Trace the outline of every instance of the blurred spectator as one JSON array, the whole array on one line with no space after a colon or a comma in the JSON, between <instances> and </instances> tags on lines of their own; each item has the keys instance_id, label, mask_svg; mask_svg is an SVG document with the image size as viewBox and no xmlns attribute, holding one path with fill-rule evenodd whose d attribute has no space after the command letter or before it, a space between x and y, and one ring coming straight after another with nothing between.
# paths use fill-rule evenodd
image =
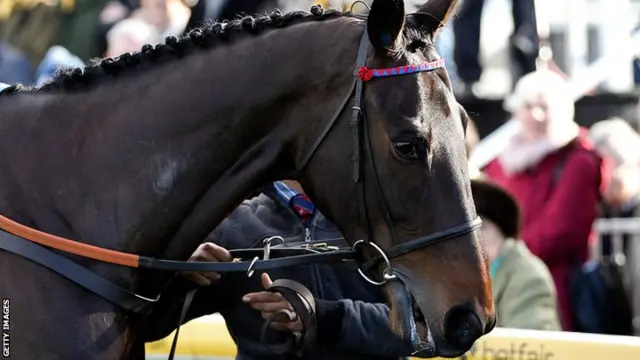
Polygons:
<instances>
[{"instance_id":1,"label":"blurred spectator","mask_svg":"<svg viewBox=\"0 0 640 360\"><path fill-rule=\"evenodd\" d=\"M459 97L474 97L473 85L481 79L482 69L479 58L480 50L480 35L482 11L486 0L469 0L462 3L453 24L453 29L455 41L454 58L459 79L457 92ZM513 73L514 83L522 76L535 70L539 47L535 14L534 0L512 0L514 31L510 39L509 49L513 63Z\"/></svg>"},{"instance_id":2,"label":"blurred spectator","mask_svg":"<svg viewBox=\"0 0 640 360\"><path fill-rule=\"evenodd\" d=\"M22 51L6 43L0 43L0 82L11 84L22 83L20 84L29 85L33 83L32 67L29 59Z\"/></svg>"},{"instance_id":3,"label":"blurred spectator","mask_svg":"<svg viewBox=\"0 0 640 360\"><path fill-rule=\"evenodd\" d=\"M568 288L571 277L589 257L589 240L593 238L592 225L597 216L601 190L604 186L607 170L606 162L595 152L586 129L581 128L574 122L574 105L569 85L560 75L548 70L541 70L526 75L516 84L515 91L505 104L521 125L521 130L513 136L505 150L484 169L487 176L512 193L519 203L523 212L523 228L521 236L533 254L543 260L551 271L556 287L562 328L569 331L573 330L571 301Z\"/></svg>"},{"instance_id":4,"label":"blurred spectator","mask_svg":"<svg viewBox=\"0 0 640 360\"><path fill-rule=\"evenodd\" d=\"M597 150L602 156L606 156L614 160L615 165L610 184L604 194L606 205L603 217L608 218L636 218L640 217L640 147L640 136L625 119L613 118L598 122L591 127L590 131ZM640 242L629 234L623 234L623 249L626 260L622 267L625 283L631 294L632 311L635 316L640 316ZM603 233L600 237L601 243L601 254L605 257L612 255L614 251L611 236ZM617 262L612 265L621 265Z\"/></svg>"},{"instance_id":5,"label":"blurred spectator","mask_svg":"<svg viewBox=\"0 0 640 360\"><path fill-rule=\"evenodd\" d=\"M184 30L185 33L189 31L194 28L199 27L206 25L206 10L208 5L215 0L181 0L190 10L190 16Z\"/></svg>"},{"instance_id":6,"label":"blurred spectator","mask_svg":"<svg viewBox=\"0 0 640 360\"><path fill-rule=\"evenodd\" d=\"M102 55L98 50L95 40L95 31L101 10L109 0L75 0L71 1L62 1L67 9L62 11L60 15L60 25L54 41L48 44L47 49L53 45L60 45L84 61L88 61L96 57ZM49 26L49 19L45 18L41 20L43 25ZM60 3L60 1L53 1L54 4ZM55 5L58 8L61 6Z\"/></svg>"},{"instance_id":7,"label":"blurred spectator","mask_svg":"<svg viewBox=\"0 0 640 360\"><path fill-rule=\"evenodd\" d=\"M139 19L133 18L128 18L119 22L111 28L107 34L107 46L106 57L112 57L117 56L125 52L130 52L139 51L144 44L153 42L159 35L155 28L151 25Z\"/></svg>"},{"instance_id":8,"label":"blurred spectator","mask_svg":"<svg viewBox=\"0 0 640 360\"><path fill-rule=\"evenodd\" d=\"M150 42L154 43L158 43L163 41L166 36L181 36L185 30L191 14L190 9L180 0L140 0L140 7L131 13L130 17L142 20L155 27L159 35Z\"/></svg>"},{"instance_id":9,"label":"blurred spectator","mask_svg":"<svg viewBox=\"0 0 640 360\"><path fill-rule=\"evenodd\" d=\"M590 128L590 137L594 143L595 149L601 156L612 160L613 168L609 183L603 194L603 211L600 217L609 218L625 218L638 216L637 210L640 199L640 135L624 120L620 118L614 118L598 122ZM602 243L601 254L607 256L612 255L610 236L605 234L601 239ZM628 236L625 236L624 249L627 250Z\"/></svg>"},{"instance_id":10,"label":"blurred spectator","mask_svg":"<svg viewBox=\"0 0 640 360\"><path fill-rule=\"evenodd\" d=\"M138 7L138 0L113 0L106 4L100 14L96 32L97 38L97 45L101 53L106 54L108 45L107 39L107 35L116 23L127 17L134 9Z\"/></svg>"},{"instance_id":11,"label":"blurred spectator","mask_svg":"<svg viewBox=\"0 0 640 360\"><path fill-rule=\"evenodd\" d=\"M519 238L520 212L516 200L507 192L491 182L476 179L470 182L477 212L483 221L482 231L486 252L491 265L492 290L497 313L497 326L501 327L540 330L560 330L555 287L550 272L544 263L529 251L525 244Z\"/></svg>"},{"instance_id":12,"label":"blurred spectator","mask_svg":"<svg viewBox=\"0 0 640 360\"><path fill-rule=\"evenodd\" d=\"M60 68L70 68L85 67L83 61L78 57L72 54L66 49L60 46L53 46L48 50L36 71L36 85L41 85L53 77Z\"/></svg>"},{"instance_id":13,"label":"blurred spectator","mask_svg":"<svg viewBox=\"0 0 640 360\"><path fill-rule=\"evenodd\" d=\"M204 24L207 8L209 1L205 0L112 0L101 10L97 31L97 44L102 53L106 53L107 47L107 34L115 24L126 18L133 17L146 22L156 27L157 34L147 42L154 44L161 42L169 35L180 36L191 29ZM216 3L225 0L212 0Z\"/></svg>"},{"instance_id":14,"label":"blurred spectator","mask_svg":"<svg viewBox=\"0 0 640 360\"><path fill-rule=\"evenodd\" d=\"M604 193L604 200L615 217L624 217L633 213L638 203L640 192L640 135L624 120L620 118L614 118L601 121L593 125L590 130L590 135L596 150L601 156L610 158L615 165L609 186Z\"/></svg>"},{"instance_id":15,"label":"blurred spectator","mask_svg":"<svg viewBox=\"0 0 640 360\"><path fill-rule=\"evenodd\" d=\"M46 81L55 75L58 70L63 67L70 68L82 67L85 65L80 58L72 54L66 49L60 46L53 46L48 49L34 73L28 61L21 52L8 45L0 45L0 82L8 85L19 83L25 85L41 85Z\"/></svg>"}]
</instances>

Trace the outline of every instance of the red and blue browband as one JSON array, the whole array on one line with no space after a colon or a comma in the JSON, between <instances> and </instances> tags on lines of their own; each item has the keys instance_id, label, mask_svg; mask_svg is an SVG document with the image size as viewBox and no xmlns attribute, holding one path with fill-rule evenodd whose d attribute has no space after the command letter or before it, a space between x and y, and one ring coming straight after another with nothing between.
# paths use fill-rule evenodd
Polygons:
<instances>
[{"instance_id":1,"label":"red and blue browband","mask_svg":"<svg viewBox=\"0 0 640 360\"><path fill-rule=\"evenodd\" d=\"M432 71L444 67L444 58L438 60L421 64L409 65L384 69L370 69L365 66L359 68L358 75L361 80L366 82L374 78L393 76L417 73L420 72Z\"/></svg>"}]
</instances>

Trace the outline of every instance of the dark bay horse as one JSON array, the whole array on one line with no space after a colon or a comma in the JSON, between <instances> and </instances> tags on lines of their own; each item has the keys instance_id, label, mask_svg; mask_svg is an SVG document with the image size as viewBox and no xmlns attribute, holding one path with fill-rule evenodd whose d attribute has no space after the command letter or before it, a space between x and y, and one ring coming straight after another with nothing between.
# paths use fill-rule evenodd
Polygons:
<instances>
[{"instance_id":1,"label":"dark bay horse","mask_svg":"<svg viewBox=\"0 0 640 360\"><path fill-rule=\"evenodd\" d=\"M244 18L195 30L182 39L168 38L165 43L61 74L40 88L10 87L0 98L0 215L44 232L104 248L156 258L186 260L199 243L256 187L278 179L298 179L321 211L337 224L350 243L365 239L363 254L394 253L390 265L374 267L375 279L384 279L394 330L412 341L420 356L459 356L496 324L487 260L473 224L477 225L466 165L464 138L467 116L453 96L447 75L433 47L434 37L455 9L456 0L430 0L416 14L405 15L403 1L374 0L367 19L314 7L312 11ZM0 250L0 297L10 299L10 352L17 359L119 359L142 358L145 350L138 337L145 318L129 312L26 258ZM57 252L114 283L154 299L174 273L124 267Z\"/></svg>"}]
</instances>

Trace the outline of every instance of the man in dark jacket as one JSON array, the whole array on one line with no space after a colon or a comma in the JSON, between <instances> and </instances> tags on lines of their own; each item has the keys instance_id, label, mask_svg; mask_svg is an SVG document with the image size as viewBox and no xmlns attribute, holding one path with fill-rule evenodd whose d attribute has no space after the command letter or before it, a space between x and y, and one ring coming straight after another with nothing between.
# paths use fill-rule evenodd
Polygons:
<instances>
[{"instance_id":1,"label":"man in dark jacket","mask_svg":"<svg viewBox=\"0 0 640 360\"><path fill-rule=\"evenodd\" d=\"M260 331L264 321L261 315L267 316L272 312L288 305L278 297L260 291L271 279L286 278L303 284L314 294L316 301L318 335L314 350L304 354L304 359L396 359L411 356L411 345L394 334L389 326L389 310L380 289L366 282L359 276L354 264L317 264L271 270L267 275L257 273L250 278L244 273L228 273L223 275L212 273L178 276L168 287L149 318L151 322L147 327L146 342L154 341L168 336L178 323L182 302L188 290L198 285L203 286L196 294L187 317L187 321L207 314L220 313L224 318L228 329L238 348L237 359L281 359L287 357L271 355L260 340ZM258 196L244 202L213 232L192 256L191 261L231 261L231 256L226 249L261 247L264 238L280 235L286 243L343 238L338 229L317 211L296 182L277 182L264 188ZM295 323L280 323L277 330L271 330L267 340L273 344L283 341L283 336L296 329Z\"/></svg>"}]
</instances>

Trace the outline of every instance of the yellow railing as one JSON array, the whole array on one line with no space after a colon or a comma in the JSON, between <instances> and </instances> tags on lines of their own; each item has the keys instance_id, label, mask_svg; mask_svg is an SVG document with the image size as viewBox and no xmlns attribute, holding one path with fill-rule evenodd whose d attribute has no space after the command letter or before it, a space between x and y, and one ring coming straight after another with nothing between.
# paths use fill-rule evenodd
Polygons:
<instances>
[{"instance_id":1,"label":"yellow railing","mask_svg":"<svg viewBox=\"0 0 640 360\"><path fill-rule=\"evenodd\" d=\"M640 337L616 336L609 336L563 332L553 332L497 328L488 335L477 341L473 349L467 353L467 360L640 360ZM236 353L236 347L228 333L223 320L217 316L209 316L191 322L182 326L176 354L182 360L193 359L233 358ZM174 334L157 342L146 344L147 359L158 359L165 358L170 349Z\"/></svg>"}]
</instances>

